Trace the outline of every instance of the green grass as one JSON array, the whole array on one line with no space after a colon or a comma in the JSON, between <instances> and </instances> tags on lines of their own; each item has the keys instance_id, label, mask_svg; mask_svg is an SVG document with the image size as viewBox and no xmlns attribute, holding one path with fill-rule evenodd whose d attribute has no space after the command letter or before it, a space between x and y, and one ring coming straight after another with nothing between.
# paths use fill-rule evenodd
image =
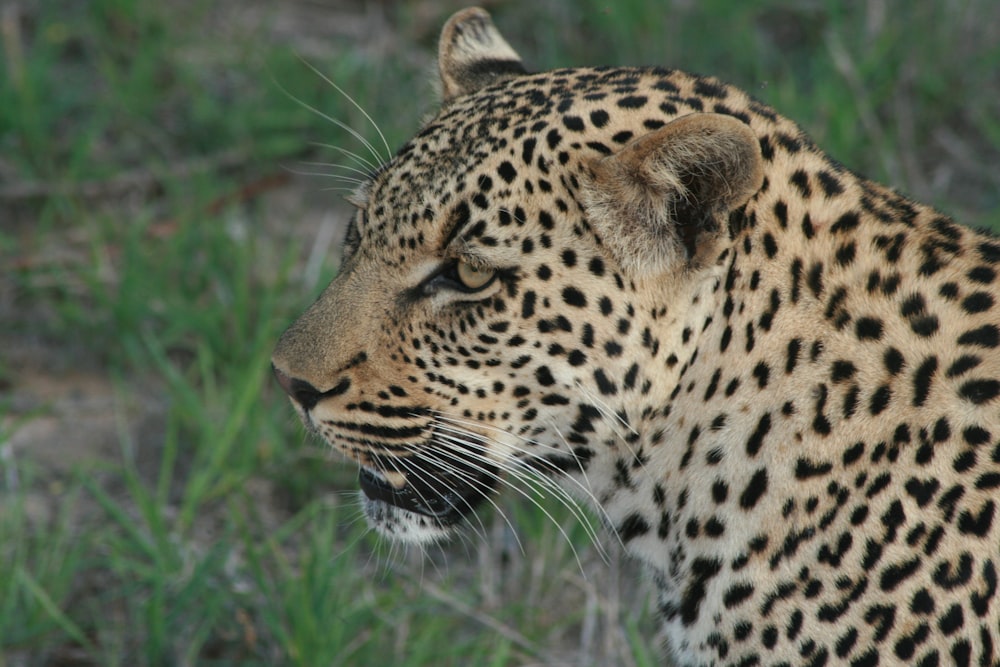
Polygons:
<instances>
[{"instance_id":1,"label":"green grass","mask_svg":"<svg viewBox=\"0 0 1000 667\"><path fill-rule=\"evenodd\" d=\"M295 221L318 214L303 203L275 221L272 200L285 191L289 171L334 170L309 163L356 164L326 143L366 156L360 142L308 107L319 109L381 144L364 115L310 67L314 66L370 111L395 148L433 105L427 74L443 9L432 19L402 4L386 17L397 45L380 52L380 34L337 35L338 16L318 48L308 19L295 40L274 29L284 9L247 20L239 5L102 0L86 3L48 0L0 18L0 264L0 317L6 325L0 343L31 341L42 347L55 380L79 371L111 380L116 453L64 472L14 446L24 426L59 413L57 405L24 406L24 361L0 359L0 665L516 665L529 663L658 664L644 595L616 582L635 573L613 552L605 563L569 510L553 508L556 524L513 494L501 502L506 516L488 512L465 539L425 554L384 544L366 532L352 494L355 473L305 437L269 377L269 352L277 335L333 275L334 261L306 270L311 242ZM699 2L665 11L663 2L548 1L498 9L495 19L533 68L596 63L657 63L716 75L743 86L801 123L827 151L848 165L958 214L961 222L1000 227L1000 188L994 168L1000 154L1000 41L990 34L1000 22L1000 7L986 0L953 3ZM338 181L314 178L294 192L336 205ZM160 412L138 423L128 406L150 393Z\"/></svg>"}]
</instances>

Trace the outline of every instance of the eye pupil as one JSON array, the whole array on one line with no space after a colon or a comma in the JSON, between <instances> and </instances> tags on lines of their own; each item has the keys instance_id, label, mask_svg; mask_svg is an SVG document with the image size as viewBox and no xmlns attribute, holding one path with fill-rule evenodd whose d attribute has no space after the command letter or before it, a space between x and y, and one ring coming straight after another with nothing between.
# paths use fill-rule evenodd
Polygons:
<instances>
[{"instance_id":1,"label":"eye pupil","mask_svg":"<svg viewBox=\"0 0 1000 667\"><path fill-rule=\"evenodd\" d=\"M469 289L479 289L487 285L493 279L495 272L491 270L486 270L475 267L463 260L459 260L456 265L456 272L459 279L464 286Z\"/></svg>"}]
</instances>

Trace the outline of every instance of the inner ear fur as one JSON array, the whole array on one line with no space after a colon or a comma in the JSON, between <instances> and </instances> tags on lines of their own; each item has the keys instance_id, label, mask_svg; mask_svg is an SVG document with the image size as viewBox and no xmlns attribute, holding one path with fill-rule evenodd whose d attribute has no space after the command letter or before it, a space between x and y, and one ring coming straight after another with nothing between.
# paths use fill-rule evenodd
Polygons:
<instances>
[{"instance_id":1,"label":"inner ear fur","mask_svg":"<svg viewBox=\"0 0 1000 667\"><path fill-rule=\"evenodd\" d=\"M458 12L449 19L443 28L439 42L438 63L442 95L444 103L470 93L496 81L527 73L519 55L505 40L493 24L489 14L481 8L471 7Z\"/></svg>"},{"instance_id":2,"label":"inner ear fur","mask_svg":"<svg viewBox=\"0 0 1000 667\"><path fill-rule=\"evenodd\" d=\"M743 205L760 189L763 179L762 155L757 137L747 125L731 116L711 113L696 113L673 120L662 128L633 140L617 153L594 161L591 165L591 177L583 188L583 202L590 222L607 249L627 273L634 276L651 275L698 263L714 250L722 234L730 212Z\"/></svg>"}]
</instances>

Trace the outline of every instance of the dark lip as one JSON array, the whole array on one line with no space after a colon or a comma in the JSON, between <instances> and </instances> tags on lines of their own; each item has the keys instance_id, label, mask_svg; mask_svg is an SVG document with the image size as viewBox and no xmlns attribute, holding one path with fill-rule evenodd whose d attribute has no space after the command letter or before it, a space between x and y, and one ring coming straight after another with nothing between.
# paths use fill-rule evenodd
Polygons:
<instances>
[{"instance_id":1,"label":"dark lip","mask_svg":"<svg viewBox=\"0 0 1000 667\"><path fill-rule=\"evenodd\" d=\"M450 461L445 465L429 456L408 457L405 468L406 484L400 488L396 488L363 466L359 473L359 484L362 491L369 499L381 502L434 519L443 524L455 523L472 511L495 489L498 473L494 467L482 469L480 465L473 467Z\"/></svg>"}]
</instances>

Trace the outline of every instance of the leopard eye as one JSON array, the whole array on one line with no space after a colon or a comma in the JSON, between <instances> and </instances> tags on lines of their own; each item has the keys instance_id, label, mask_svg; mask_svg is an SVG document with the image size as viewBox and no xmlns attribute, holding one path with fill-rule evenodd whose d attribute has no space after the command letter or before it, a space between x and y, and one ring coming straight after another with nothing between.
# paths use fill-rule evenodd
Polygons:
<instances>
[{"instance_id":1,"label":"leopard eye","mask_svg":"<svg viewBox=\"0 0 1000 667\"><path fill-rule=\"evenodd\" d=\"M474 266L461 259L456 262L455 269L457 276L464 287L471 290L477 290L483 288L492 281L496 274L496 271L488 269L480 268Z\"/></svg>"}]
</instances>

